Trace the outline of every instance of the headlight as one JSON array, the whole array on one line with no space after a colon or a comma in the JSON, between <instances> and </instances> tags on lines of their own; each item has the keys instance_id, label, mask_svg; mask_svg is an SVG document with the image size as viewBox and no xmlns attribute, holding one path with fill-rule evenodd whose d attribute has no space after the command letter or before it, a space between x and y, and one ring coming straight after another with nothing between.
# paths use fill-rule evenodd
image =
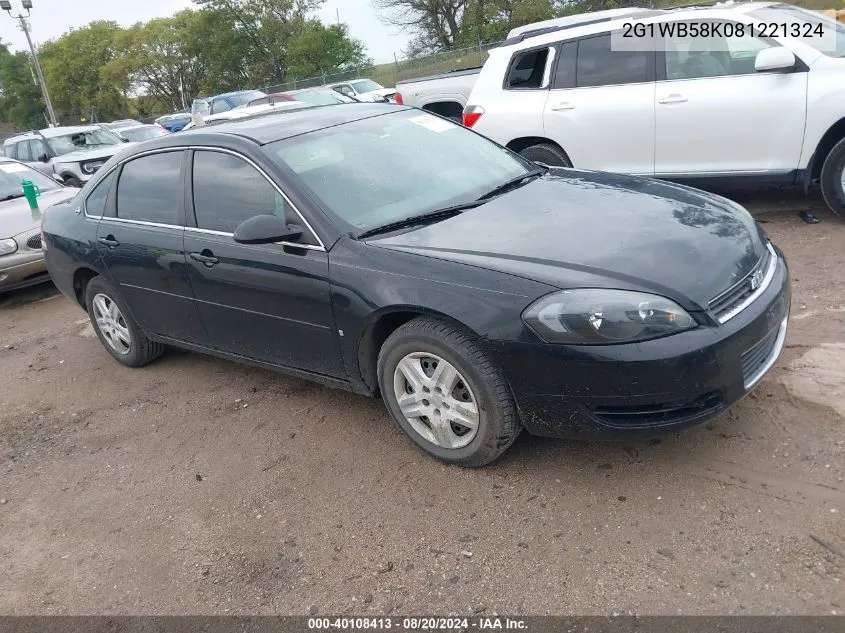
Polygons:
<instances>
[{"instance_id":1,"label":"headlight","mask_svg":"<svg viewBox=\"0 0 845 633\"><path fill-rule=\"evenodd\" d=\"M7 255L13 253L18 250L18 245L14 239L9 238L0 240L0 256Z\"/></svg>"},{"instance_id":2,"label":"headlight","mask_svg":"<svg viewBox=\"0 0 845 633\"><path fill-rule=\"evenodd\" d=\"M660 296L631 291L587 288L564 291L545 296L527 308L523 315L524 322L543 340L550 343L595 344L627 343L657 338L695 327L696 323L685 310L672 301Z\"/></svg>"},{"instance_id":3,"label":"headlight","mask_svg":"<svg viewBox=\"0 0 845 633\"><path fill-rule=\"evenodd\" d=\"M106 161L95 161L81 164L81 169L83 173L90 175L95 173Z\"/></svg>"}]
</instances>

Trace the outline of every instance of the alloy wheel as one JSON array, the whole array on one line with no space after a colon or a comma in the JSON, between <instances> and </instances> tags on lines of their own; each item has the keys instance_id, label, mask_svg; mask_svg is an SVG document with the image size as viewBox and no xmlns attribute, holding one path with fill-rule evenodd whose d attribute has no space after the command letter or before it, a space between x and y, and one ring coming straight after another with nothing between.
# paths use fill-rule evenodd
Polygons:
<instances>
[{"instance_id":1,"label":"alloy wheel","mask_svg":"<svg viewBox=\"0 0 845 633\"><path fill-rule=\"evenodd\" d=\"M116 303L106 294L99 293L94 296L93 301L94 316L98 329L108 344L113 350L122 355L128 354L131 349L131 335L125 319Z\"/></svg>"},{"instance_id":2,"label":"alloy wheel","mask_svg":"<svg viewBox=\"0 0 845 633\"><path fill-rule=\"evenodd\" d=\"M412 428L423 438L441 448L456 449L466 447L477 436L479 425L479 411L476 397L468 383L456 368L443 358L427 352L414 352L401 359L394 372L394 394L399 408Z\"/></svg>"}]
</instances>

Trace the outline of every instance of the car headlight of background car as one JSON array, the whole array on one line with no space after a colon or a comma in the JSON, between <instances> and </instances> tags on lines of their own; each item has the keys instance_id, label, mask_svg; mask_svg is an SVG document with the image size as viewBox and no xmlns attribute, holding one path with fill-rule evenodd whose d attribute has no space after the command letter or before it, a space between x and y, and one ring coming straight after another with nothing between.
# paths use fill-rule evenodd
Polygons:
<instances>
[{"instance_id":1,"label":"car headlight of background car","mask_svg":"<svg viewBox=\"0 0 845 633\"><path fill-rule=\"evenodd\" d=\"M13 253L18 250L18 245L14 239L9 238L7 239L0 239L0 256L7 255Z\"/></svg>"},{"instance_id":2,"label":"car headlight of background car","mask_svg":"<svg viewBox=\"0 0 845 633\"><path fill-rule=\"evenodd\" d=\"M628 343L662 337L696 327L696 322L685 310L669 299L659 296L640 292L606 289L591 289L587 288L557 292L541 298L526 309L523 314L524 321L540 338L549 343L594 344Z\"/></svg>"},{"instance_id":3,"label":"car headlight of background car","mask_svg":"<svg viewBox=\"0 0 845 633\"><path fill-rule=\"evenodd\" d=\"M81 164L81 168L82 172L88 175L94 174L106 161L102 160L98 161L92 161Z\"/></svg>"}]
</instances>

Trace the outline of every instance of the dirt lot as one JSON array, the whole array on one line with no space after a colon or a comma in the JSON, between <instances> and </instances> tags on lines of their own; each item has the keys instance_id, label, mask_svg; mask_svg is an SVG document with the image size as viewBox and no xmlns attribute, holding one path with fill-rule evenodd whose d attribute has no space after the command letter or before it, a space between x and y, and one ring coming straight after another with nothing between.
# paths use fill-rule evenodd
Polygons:
<instances>
[{"instance_id":1,"label":"dirt lot","mask_svg":"<svg viewBox=\"0 0 845 633\"><path fill-rule=\"evenodd\" d=\"M174 351L144 370L123 369L103 351L81 310L46 286L0 298L0 612L9 614L418 613L552 614L629 613L824 614L845 612L845 224L820 207L813 211L823 222L808 226L795 213L808 203L772 198L753 206L767 209L764 226L789 257L795 290L791 328L783 358L756 391L716 422L657 441L622 444L582 444L523 437L494 467L475 471L446 467L422 455L397 431L380 402L199 355Z\"/></svg>"}]
</instances>

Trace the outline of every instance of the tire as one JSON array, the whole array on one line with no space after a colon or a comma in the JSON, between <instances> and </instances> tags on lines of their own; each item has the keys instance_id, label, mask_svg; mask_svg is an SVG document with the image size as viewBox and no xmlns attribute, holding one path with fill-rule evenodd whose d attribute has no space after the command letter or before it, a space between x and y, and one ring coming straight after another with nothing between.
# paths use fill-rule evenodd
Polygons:
<instances>
[{"instance_id":1,"label":"tire","mask_svg":"<svg viewBox=\"0 0 845 633\"><path fill-rule=\"evenodd\" d=\"M480 467L491 463L512 445L522 429L510 390L501 373L475 339L463 331L443 321L427 317L418 317L400 327L390 335L381 348L378 360L378 379L382 397L388 410L404 433L429 455L448 463L466 467ZM400 366L400 361L405 369L418 369L426 374L423 386L414 389ZM398 392L407 400L426 417L407 417L399 405ZM472 404L476 412L474 429L456 423L454 416L459 415L465 420L472 418ZM437 366L441 368L441 383L433 382ZM446 380L450 367L457 372L452 381ZM455 385L448 393L438 390L446 384ZM450 441L438 441L435 432Z\"/></svg>"},{"instance_id":2,"label":"tire","mask_svg":"<svg viewBox=\"0 0 845 633\"><path fill-rule=\"evenodd\" d=\"M160 357L166 349L164 345L150 340L145 336L127 308L126 304L119 296L112 285L100 275L91 279L87 285L85 295L86 307L93 327L100 341L113 358L122 364L131 367L141 367ZM101 324L98 318L104 313L108 314L107 323ZM113 305L119 311L115 314L103 309ZM114 328L107 331L105 327Z\"/></svg>"},{"instance_id":3,"label":"tire","mask_svg":"<svg viewBox=\"0 0 845 633\"><path fill-rule=\"evenodd\" d=\"M72 175L64 175L62 177L65 185L69 187L81 188L83 185L79 179Z\"/></svg>"},{"instance_id":4,"label":"tire","mask_svg":"<svg viewBox=\"0 0 845 633\"><path fill-rule=\"evenodd\" d=\"M572 164L565 152L557 146L549 143L545 143L531 146L519 152L522 157L530 161L541 163L554 167L562 167L571 168Z\"/></svg>"},{"instance_id":5,"label":"tire","mask_svg":"<svg viewBox=\"0 0 845 633\"><path fill-rule=\"evenodd\" d=\"M820 180L822 193L825 201L832 211L841 218L845 220L845 139L842 139L835 145L827 156L822 168Z\"/></svg>"}]
</instances>

